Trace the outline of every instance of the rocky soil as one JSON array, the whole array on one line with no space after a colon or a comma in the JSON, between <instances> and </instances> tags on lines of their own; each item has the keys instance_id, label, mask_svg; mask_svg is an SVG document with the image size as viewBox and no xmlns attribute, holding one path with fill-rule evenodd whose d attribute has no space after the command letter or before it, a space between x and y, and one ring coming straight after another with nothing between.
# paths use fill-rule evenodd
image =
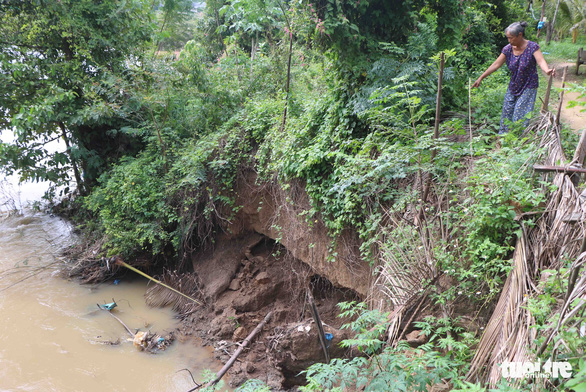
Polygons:
<instances>
[{"instance_id":1,"label":"rocky soil","mask_svg":"<svg viewBox=\"0 0 586 392\"><path fill-rule=\"evenodd\" d=\"M235 387L252 378L260 379L276 391L293 389L306 381L300 373L313 363L324 361L324 354L319 342L317 330L308 305L308 292L312 293L326 333L334 335L327 348L332 358L345 356L346 352L338 344L351 336L349 331L339 329L347 321L337 317L339 310L336 305L340 301L356 300L360 297L351 290L334 287L328 280L312 272L311 268L293 257L284 248L265 236L252 232L238 238L226 237L218 239L214 250L194 256L194 270L201 282L202 295L207 305L198 309L187 317L182 331L184 335L199 338L204 345L213 347L216 358L225 364L239 345L271 310L274 316L238 359L228 374L227 380L230 386Z\"/></svg>"}]
</instances>

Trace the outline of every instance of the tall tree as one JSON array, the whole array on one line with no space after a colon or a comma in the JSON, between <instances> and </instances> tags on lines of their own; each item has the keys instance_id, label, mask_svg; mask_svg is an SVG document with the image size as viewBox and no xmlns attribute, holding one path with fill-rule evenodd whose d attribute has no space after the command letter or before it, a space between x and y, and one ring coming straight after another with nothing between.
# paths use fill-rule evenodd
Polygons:
<instances>
[{"instance_id":1,"label":"tall tree","mask_svg":"<svg viewBox=\"0 0 586 392\"><path fill-rule=\"evenodd\" d=\"M146 0L105 0L98 2L90 0L63 0L57 1L31 0L25 1L9 0L0 3L0 109L2 113L0 128L12 130L17 138L12 144L0 144L0 164L8 172L19 171L23 179L47 180L59 183L68 183L70 170L74 172L79 187L92 182L98 175L108 157L124 149L124 133L119 131L127 124L128 108L125 101L125 92L120 86L132 69L141 66L140 51L151 38L151 6ZM47 143L58 138L63 138L67 146L67 152L50 152L45 147Z\"/></svg>"}]
</instances>

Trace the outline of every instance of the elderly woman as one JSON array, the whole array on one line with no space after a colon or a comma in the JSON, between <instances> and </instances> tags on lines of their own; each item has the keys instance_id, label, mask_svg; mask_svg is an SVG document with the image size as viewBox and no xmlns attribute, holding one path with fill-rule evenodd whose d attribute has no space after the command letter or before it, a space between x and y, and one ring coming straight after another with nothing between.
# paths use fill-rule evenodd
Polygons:
<instances>
[{"instance_id":1,"label":"elderly woman","mask_svg":"<svg viewBox=\"0 0 586 392\"><path fill-rule=\"evenodd\" d=\"M503 48L501 53L494 63L475 81L473 87L478 87L484 78L496 71L506 62L511 74L511 79L504 100L500 125L500 134L507 132L508 128L506 124L507 120L515 122L524 119L528 113L532 112L534 107L538 85L537 64L548 75L555 75L555 69L549 68L537 43L525 39L526 22L516 22L505 28L505 35L510 43ZM529 120L524 120L526 126Z\"/></svg>"}]
</instances>

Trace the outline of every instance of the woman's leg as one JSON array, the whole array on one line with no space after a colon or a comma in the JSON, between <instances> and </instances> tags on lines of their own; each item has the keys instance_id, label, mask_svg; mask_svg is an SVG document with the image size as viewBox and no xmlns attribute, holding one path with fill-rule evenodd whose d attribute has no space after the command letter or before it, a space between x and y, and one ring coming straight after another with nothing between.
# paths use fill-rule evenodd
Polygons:
<instances>
[{"instance_id":1,"label":"woman's leg","mask_svg":"<svg viewBox=\"0 0 586 392\"><path fill-rule=\"evenodd\" d=\"M513 119L514 123L523 119L525 127L529 125L529 118L525 118L527 114L531 113L533 111L536 98L537 90L536 88L532 89L525 89L521 95L517 99L514 110Z\"/></svg>"},{"instance_id":2,"label":"woman's leg","mask_svg":"<svg viewBox=\"0 0 586 392\"><path fill-rule=\"evenodd\" d=\"M502 134L508 132L508 127L506 124L507 120L509 121L513 121L513 117L515 110L516 102L518 97L514 96L508 88L504 98L500 124L499 134Z\"/></svg>"}]
</instances>

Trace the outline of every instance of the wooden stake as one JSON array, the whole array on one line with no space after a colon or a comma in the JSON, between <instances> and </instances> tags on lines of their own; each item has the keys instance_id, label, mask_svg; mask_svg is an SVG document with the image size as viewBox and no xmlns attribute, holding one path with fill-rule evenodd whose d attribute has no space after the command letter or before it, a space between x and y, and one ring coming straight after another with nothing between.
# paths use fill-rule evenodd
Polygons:
<instances>
[{"instance_id":1,"label":"wooden stake","mask_svg":"<svg viewBox=\"0 0 586 392\"><path fill-rule=\"evenodd\" d=\"M586 157L586 127L582 132L580 140L575 151L575 153L572 161L573 163L577 163L578 165L583 166L585 157Z\"/></svg>"},{"instance_id":2,"label":"wooden stake","mask_svg":"<svg viewBox=\"0 0 586 392\"><path fill-rule=\"evenodd\" d=\"M217 373L215 379L206 384L206 388L207 388L218 383L221 379L234 363L238 357L251 341L271 318L273 313L271 310L265 317L258 325L246 338L240 345L241 346L237 349L229 360L219 372ZM187 392L192 392L196 390L202 386L200 385L192 389Z\"/></svg>"},{"instance_id":3,"label":"wooden stake","mask_svg":"<svg viewBox=\"0 0 586 392\"><path fill-rule=\"evenodd\" d=\"M325 357L326 363L330 362L329 352L328 352L326 343L325 334L322 323L315 304L314 299L310 291L308 289L308 297L309 299L311 312L317 327L318 333L318 337Z\"/></svg>"},{"instance_id":4,"label":"wooden stake","mask_svg":"<svg viewBox=\"0 0 586 392\"><path fill-rule=\"evenodd\" d=\"M549 101L553 79L553 75L549 75L548 84L548 86L546 90L545 97L542 104L541 111L543 113L547 112L548 110Z\"/></svg>"},{"instance_id":5,"label":"wooden stake","mask_svg":"<svg viewBox=\"0 0 586 392\"><path fill-rule=\"evenodd\" d=\"M564 69L562 80L561 91L559 100L559 104L557 112L557 114L555 122L556 126L559 126L560 122L561 110L562 109L564 93L565 83L568 68L567 65Z\"/></svg>"}]
</instances>

